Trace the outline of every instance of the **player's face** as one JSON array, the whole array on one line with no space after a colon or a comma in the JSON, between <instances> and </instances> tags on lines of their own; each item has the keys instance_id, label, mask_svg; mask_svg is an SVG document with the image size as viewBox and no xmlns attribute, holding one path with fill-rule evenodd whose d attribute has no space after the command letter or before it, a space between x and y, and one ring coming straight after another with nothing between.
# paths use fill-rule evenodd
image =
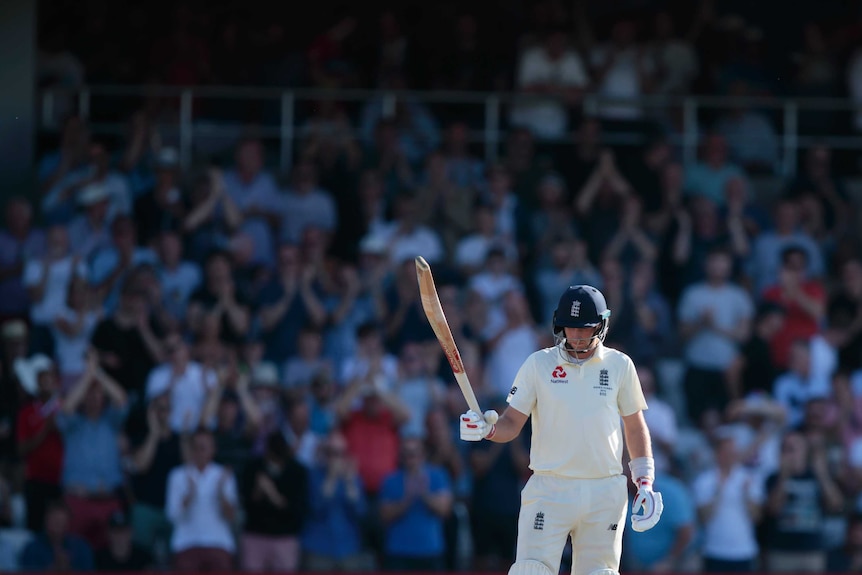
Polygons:
<instances>
[{"instance_id":1,"label":"player's face","mask_svg":"<svg viewBox=\"0 0 862 575\"><path fill-rule=\"evenodd\" d=\"M593 327L576 328L566 327L564 331L566 339L566 347L569 352L574 354L577 359L585 359L591 356L598 343L598 338L595 337L597 328Z\"/></svg>"}]
</instances>

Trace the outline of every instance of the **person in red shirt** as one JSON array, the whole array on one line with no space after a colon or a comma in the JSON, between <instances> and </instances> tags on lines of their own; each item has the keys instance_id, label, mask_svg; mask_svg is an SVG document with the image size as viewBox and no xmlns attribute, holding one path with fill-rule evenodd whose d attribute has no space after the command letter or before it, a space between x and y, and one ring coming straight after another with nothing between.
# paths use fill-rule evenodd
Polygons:
<instances>
[{"instance_id":1,"label":"person in red shirt","mask_svg":"<svg viewBox=\"0 0 862 575\"><path fill-rule=\"evenodd\" d=\"M396 470L398 466L398 455L400 447L399 429L410 417L410 410L392 393L373 381L373 377L357 379L349 385L336 406L336 413L348 446L348 451L357 464L359 475L368 496L376 497L385 477Z\"/></svg>"},{"instance_id":2,"label":"person in red shirt","mask_svg":"<svg viewBox=\"0 0 862 575\"><path fill-rule=\"evenodd\" d=\"M53 361L44 355L36 355L29 359L19 358L15 363L15 371L23 389L31 398L18 412L16 423L16 432L19 454L25 463L25 493L27 525L32 532L42 531L45 512L49 503L61 497L60 481L62 470L64 448L62 438L55 425L55 416L60 405L59 396L59 380Z\"/></svg>"},{"instance_id":3,"label":"person in red shirt","mask_svg":"<svg viewBox=\"0 0 862 575\"><path fill-rule=\"evenodd\" d=\"M821 281L805 277L808 264L808 254L802 247L790 246L782 250L779 283L766 289L763 295L763 301L780 304L786 312L783 328L776 333L770 343L774 362L779 369L786 369L788 365L789 351L793 341L800 339L808 339L820 331L826 309L826 293Z\"/></svg>"}]
</instances>

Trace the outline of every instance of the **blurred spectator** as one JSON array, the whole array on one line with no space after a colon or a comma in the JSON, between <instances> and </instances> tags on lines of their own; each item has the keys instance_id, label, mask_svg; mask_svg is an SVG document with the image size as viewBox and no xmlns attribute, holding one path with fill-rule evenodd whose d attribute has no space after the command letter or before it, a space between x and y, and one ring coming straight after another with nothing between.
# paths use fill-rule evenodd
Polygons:
<instances>
[{"instance_id":1,"label":"blurred spectator","mask_svg":"<svg viewBox=\"0 0 862 575\"><path fill-rule=\"evenodd\" d=\"M281 431L298 462L308 468L314 466L319 451L320 437L310 427L311 406L308 397L304 395L288 401L286 409L286 418L285 423Z\"/></svg>"},{"instance_id":2,"label":"blurred spectator","mask_svg":"<svg viewBox=\"0 0 862 575\"><path fill-rule=\"evenodd\" d=\"M779 199L775 206L774 229L762 232L754 242L747 275L752 279L755 294L761 294L765 289L779 282L783 251L791 246L798 246L807 253L807 275L818 278L824 271L823 257L815 241L799 229L800 218L798 201L785 197Z\"/></svg>"},{"instance_id":3,"label":"blurred spectator","mask_svg":"<svg viewBox=\"0 0 862 575\"><path fill-rule=\"evenodd\" d=\"M149 315L146 295L134 280L134 276L130 276L122 285L117 308L111 315L101 320L97 325L92 337L92 345L98 353L100 363L107 373L128 391L139 394L143 394L149 372L163 356L161 343L154 331L154 325Z\"/></svg>"},{"instance_id":4,"label":"blurred spectator","mask_svg":"<svg viewBox=\"0 0 862 575\"><path fill-rule=\"evenodd\" d=\"M749 174L754 173L775 174L779 159L779 142L778 135L766 116L745 103L738 103L720 117L713 130L727 141L731 161L745 169ZM745 82L737 81L732 84L728 95L743 101L749 96L749 88Z\"/></svg>"},{"instance_id":5,"label":"blurred spectator","mask_svg":"<svg viewBox=\"0 0 862 575\"><path fill-rule=\"evenodd\" d=\"M636 364L649 363L666 353L676 341L676 327L672 320L672 311L669 303L656 284L656 275L653 265L648 260L636 263L631 272L622 309L617 312L617 317L614 323L614 340L619 341ZM593 282L576 282L596 286Z\"/></svg>"},{"instance_id":6,"label":"blurred spectator","mask_svg":"<svg viewBox=\"0 0 862 575\"><path fill-rule=\"evenodd\" d=\"M299 250L295 245L283 244L277 250L277 264L273 276L263 288L258 296L258 321L265 346L265 359L272 361L281 362L293 355L301 327L308 324L320 325L324 322L326 311L318 296L317 291L313 283L315 272L313 267L303 264Z\"/></svg>"},{"instance_id":7,"label":"blurred spectator","mask_svg":"<svg viewBox=\"0 0 862 575\"><path fill-rule=\"evenodd\" d=\"M146 400L151 400L167 392L171 395L171 412L169 420L171 429L178 433L189 433L203 424L202 418L206 397L217 384L217 375L191 359L189 347L179 333L170 333L163 341L166 362L154 368L147 377L146 392Z\"/></svg>"},{"instance_id":8,"label":"blurred spectator","mask_svg":"<svg viewBox=\"0 0 862 575\"><path fill-rule=\"evenodd\" d=\"M725 197L724 191L728 181L735 178L745 178L744 172L728 158L728 144L724 136L719 133L711 133L705 137L702 143L702 155L698 162L686 168L685 175L685 190L687 195L694 196L704 196L714 202L719 206L723 206Z\"/></svg>"},{"instance_id":9,"label":"blurred spectator","mask_svg":"<svg viewBox=\"0 0 862 575\"><path fill-rule=\"evenodd\" d=\"M153 265L156 261L156 255L151 249L139 247L137 231L133 218L126 216L121 216L114 219L111 224L111 243L94 251L89 259L89 280L102 300L106 311L110 312L116 307L121 285L130 270L144 264Z\"/></svg>"},{"instance_id":10,"label":"blurred spectator","mask_svg":"<svg viewBox=\"0 0 862 575\"><path fill-rule=\"evenodd\" d=\"M787 413L782 405L763 392L754 392L741 400L731 403L726 410L726 419L739 453L740 461L753 473L757 475L759 481L763 481L779 468L782 436L787 424Z\"/></svg>"},{"instance_id":11,"label":"blurred spectator","mask_svg":"<svg viewBox=\"0 0 862 575\"><path fill-rule=\"evenodd\" d=\"M346 15L340 17L325 31L314 39L308 50L309 74L314 87L326 88L348 87L356 81L359 71L355 62L351 61L350 39L355 35L358 23L353 16Z\"/></svg>"},{"instance_id":12,"label":"blurred spectator","mask_svg":"<svg viewBox=\"0 0 862 575\"><path fill-rule=\"evenodd\" d=\"M409 71L408 65L413 55L408 35L404 33L397 15L391 10L385 10L379 15L378 22L379 42L377 46L377 51L375 71L378 87L386 87L386 82L393 77L400 77Z\"/></svg>"},{"instance_id":13,"label":"blurred spectator","mask_svg":"<svg viewBox=\"0 0 862 575\"><path fill-rule=\"evenodd\" d=\"M602 289L602 278L598 271L588 258L588 250L586 242L576 239L559 238L550 248L548 256L549 261L546 265L540 266L534 275L533 287L538 293L540 299L541 321L549 321L558 305L560 295L568 286L582 284L591 285Z\"/></svg>"},{"instance_id":14,"label":"blurred spectator","mask_svg":"<svg viewBox=\"0 0 862 575\"><path fill-rule=\"evenodd\" d=\"M781 330L775 334L770 342L772 354L775 364L780 368L785 368L788 364L789 348L794 340L810 338L819 332L826 313L826 293L824 287L820 281L809 276L806 270L809 269L810 261L804 247L791 245L781 251L781 266L777 284L768 287L763 293L763 300L781 305L785 311L785 318Z\"/></svg>"},{"instance_id":15,"label":"blurred spectator","mask_svg":"<svg viewBox=\"0 0 862 575\"><path fill-rule=\"evenodd\" d=\"M418 283L416 279L416 270L413 256L399 261L395 269L394 285L390 286L385 295L386 315L385 333L388 346L394 353L398 353L404 344L411 341L422 341L430 339L433 333L421 303ZM421 251L415 255L421 255Z\"/></svg>"},{"instance_id":16,"label":"blurred spectator","mask_svg":"<svg viewBox=\"0 0 862 575\"><path fill-rule=\"evenodd\" d=\"M394 471L397 467L399 443L398 429L410 418L410 408L401 403L397 396L383 387L381 378L371 375L355 378L346 388L336 402L335 409L339 424L347 442L349 453L356 462L358 471L366 495L372 502L376 501L384 478Z\"/></svg>"},{"instance_id":17,"label":"blurred spectator","mask_svg":"<svg viewBox=\"0 0 862 575\"><path fill-rule=\"evenodd\" d=\"M438 232L446 254L452 254L456 244L466 233L472 230L474 221L473 208L477 190L472 187L466 187L451 179L446 157L442 152L432 152L425 159L424 183L416 191L416 207L419 223Z\"/></svg>"},{"instance_id":18,"label":"blurred spectator","mask_svg":"<svg viewBox=\"0 0 862 575\"><path fill-rule=\"evenodd\" d=\"M394 204L392 220L373 233L373 237L388 244L388 251L391 265L399 265L406 260L421 255L431 264L442 261L445 257L445 246L439 233L433 228L422 223L424 215L420 210L420 198L412 193L405 192L397 197Z\"/></svg>"},{"instance_id":19,"label":"blurred spectator","mask_svg":"<svg viewBox=\"0 0 862 575\"><path fill-rule=\"evenodd\" d=\"M674 12L670 10L663 10L656 14L654 20L654 37L647 50L652 60L650 68L654 70L653 91L658 94L667 95L680 95L689 94L699 71L699 65L698 56L691 42L694 30L690 31L687 37L676 34L674 28Z\"/></svg>"},{"instance_id":20,"label":"blurred spectator","mask_svg":"<svg viewBox=\"0 0 862 575\"><path fill-rule=\"evenodd\" d=\"M235 345L240 343L246 339L251 322L250 305L243 291L234 278L234 269L229 253L222 251L214 251L207 257L204 268L204 282L190 297L187 312L187 320L192 333L201 334L208 319L218 326L219 339L225 343Z\"/></svg>"},{"instance_id":21,"label":"blurred spectator","mask_svg":"<svg viewBox=\"0 0 862 575\"><path fill-rule=\"evenodd\" d=\"M643 211L642 201L638 196L630 195L624 200L616 233L611 238L609 244L605 246L603 256L619 260L624 267L629 268L639 262L652 262L657 258L658 252L656 243L645 228L642 217Z\"/></svg>"},{"instance_id":22,"label":"blurred spectator","mask_svg":"<svg viewBox=\"0 0 862 575\"><path fill-rule=\"evenodd\" d=\"M22 550L19 560L19 565L22 570L32 572L61 572L65 571L80 572L92 571L94 567L92 551L87 542L70 532L70 511L62 502L50 501L46 503L44 527Z\"/></svg>"},{"instance_id":23,"label":"blurred spectator","mask_svg":"<svg viewBox=\"0 0 862 575\"><path fill-rule=\"evenodd\" d=\"M332 432L335 427L336 417L334 410L334 404L336 397L337 389L335 381L331 375L324 373L318 373L312 380L310 386L310 399L311 405L310 426L311 430L320 436L326 436Z\"/></svg>"},{"instance_id":24,"label":"blurred spectator","mask_svg":"<svg viewBox=\"0 0 862 575\"><path fill-rule=\"evenodd\" d=\"M583 238L591 248L589 257L596 262L602 255L599 246L606 246L614 236L621 222L622 208L624 201L634 190L620 171L613 152L605 149L601 154L595 168L580 190L575 195L574 204Z\"/></svg>"},{"instance_id":25,"label":"blurred spectator","mask_svg":"<svg viewBox=\"0 0 862 575\"><path fill-rule=\"evenodd\" d=\"M645 398L649 406L644 415L652 437L656 469L658 473L671 473L678 435L678 427L677 418L672 406L659 395L654 369L645 364L640 364L637 368L637 372Z\"/></svg>"},{"instance_id":26,"label":"blurred spectator","mask_svg":"<svg viewBox=\"0 0 862 575\"><path fill-rule=\"evenodd\" d=\"M111 242L110 223L108 213L110 196L105 188L99 184L93 184L81 189L76 198L77 203L81 212L68 223L67 229L73 253L86 261L101 248L109 246Z\"/></svg>"},{"instance_id":27,"label":"blurred spectator","mask_svg":"<svg viewBox=\"0 0 862 575\"><path fill-rule=\"evenodd\" d=\"M166 497L166 513L173 526L171 549L174 554L174 568L179 571L227 572L233 568L233 557L236 547L232 530L237 514L239 501L236 482L231 471L213 462L215 444L211 432L198 429L191 438L189 462L171 471L168 479Z\"/></svg>"},{"instance_id":28,"label":"blurred spectator","mask_svg":"<svg viewBox=\"0 0 862 575\"><path fill-rule=\"evenodd\" d=\"M808 149L805 154L801 172L787 186L787 194L794 198L809 194L815 198L823 213L825 224L828 229L842 231L853 221L849 198L843 181L836 174L832 159L832 149L824 144L818 144Z\"/></svg>"},{"instance_id":29,"label":"blurred spectator","mask_svg":"<svg viewBox=\"0 0 862 575\"><path fill-rule=\"evenodd\" d=\"M298 569L300 557L300 536L307 513L309 493L308 486L308 470L296 460L282 434L275 432L267 436L264 457L248 463L243 473L241 496L245 514L242 541L242 570L255 572L294 572Z\"/></svg>"},{"instance_id":30,"label":"blurred spectator","mask_svg":"<svg viewBox=\"0 0 862 575\"><path fill-rule=\"evenodd\" d=\"M44 340L58 314L65 308L69 291L69 286L73 278L86 279L87 264L71 252L67 228L60 226L51 226L47 232L46 249L43 256L28 260L23 270L23 284L27 289L30 302L29 314L31 322Z\"/></svg>"},{"instance_id":31,"label":"blurred spectator","mask_svg":"<svg viewBox=\"0 0 862 575\"><path fill-rule=\"evenodd\" d=\"M519 58L516 73L516 85L523 98L515 103L511 112L511 122L513 126L529 129L536 136L543 139L558 138L567 132L568 116L567 108L579 104L582 91L590 82L581 59L576 51L567 46L567 36L561 29L549 33L540 44L526 49Z\"/></svg>"},{"instance_id":32,"label":"blurred spectator","mask_svg":"<svg viewBox=\"0 0 862 575\"><path fill-rule=\"evenodd\" d=\"M167 552L171 534L171 525L165 513L165 489L170 471L182 463L188 451L187 436L182 436L171 428L172 395L169 389L151 398L145 407L145 416L130 417L126 429L126 440L129 451L126 465L129 476L129 486L133 500L130 517L134 543L153 552L159 561L163 560Z\"/></svg>"},{"instance_id":33,"label":"blurred spectator","mask_svg":"<svg viewBox=\"0 0 862 575\"><path fill-rule=\"evenodd\" d=\"M404 345L401 349L399 365L399 376L395 384L395 393L403 404L410 407L410 418L401 426L400 431L403 437L426 438L426 421L429 414L444 401L445 393L444 383L429 372L422 343L412 342Z\"/></svg>"},{"instance_id":34,"label":"blurred spectator","mask_svg":"<svg viewBox=\"0 0 862 575\"><path fill-rule=\"evenodd\" d=\"M503 293L498 301L503 313L502 322L489 327L488 333L482 335L485 339L484 343L487 353L486 383L500 396L508 393L521 365L534 351L540 347L538 333L525 296L521 291L513 289Z\"/></svg>"},{"instance_id":35,"label":"blurred spectator","mask_svg":"<svg viewBox=\"0 0 862 575\"><path fill-rule=\"evenodd\" d=\"M779 370L774 361L770 347L771 342L775 336L783 327L785 316L784 308L777 304L769 302L759 305L753 319L753 327L746 341L742 344L740 351L727 371L728 382L736 397L745 397L750 394L760 392L771 394L774 383L779 374Z\"/></svg>"},{"instance_id":36,"label":"blurred spectator","mask_svg":"<svg viewBox=\"0 0 862 575\"><path fill-rule=\"evenodd\" d=\"M303 161L293 168L292 186L287 190L282 199L283 218L280 224L281 233L280 238L282 242L293 243L299 243L307 227L315 227L329 234L333 233L337 225L337 215L335 203L330 192L319 187L315 166L311 162Z\"/></svg>"},{"instance_id":37,"label":"blurred spectator","mask_svg":"<svg viewBox=\"0 0 862 575\"><path fill-rule=\"evenodd\" d=\"M188 211L182 223L182 230L188 237L189 252L192 259L198 262L205 259L213 250L224 249L243 222L243 213L227 191L225 181L220 171L216 169L210 169L196 179L190 193ZM252 242L254 242L254 236L249 234ZM257 225L248 225L258 230Z\"/></svg>"},{"instance_id":38,"label":"blurred spectator","mask_svg":"<svg viewBox=\"0 0 862 575\"><path fill-rule=\"evenodd\" d=\"M791 342L787 370L775 380L773 386L775 399L784 407L788 415L788 426L797 427L803 420L805 403L811 399L828 397L831 390L829 378L814 372L811 365L811 353L809 343L806 339L798 339Z\"/></svg>"},{"instance_id":39,"label":"blurred spectator","mask_svg":"<svg viewBox=\"0 0 862 575\"><path fill-rule=\"evenodd\" d=\"M23 197L14 197L7 200L4 212L4 226L0 233L0 317L25 317L29 307L28 295L24 283L24 272L26 264L30 261L39 261L44 255L46 248L46 237L44 232L33 225L33 210L28 199Z\"/></svg>"},{"instance_id":40,"label":"blurred spectator","mask_svg":"<svg viewBox=\"0 0 862 575\"><path fill-rule=\"evenodd\" d=\"M103 311L92 289L85 280L79 277L74 277L70 281L65 305L57 313L51 327L51 333L54 344L54 352L63 389L66 390L85 370L86 356L92 336L98 323L103 318Z\"/></svg>"},{"instance_id":41,"label":"blurred spectator","mask_svg":"<svg viewBox=\"0 0 862 575\"><path fill-rule=\"evenodd\" d=\"M382 198L384 205L388 205L396 196L414 185L414 173L409 160L401 142L398 125L394 119L384 117L366 129L374 131L366 135L360 130L358 135L365 146L363 168L379 175L383 190Z\"/></svg>"},{"instance_id":42,"label":"blurred spectator","mask_svg":"<svg viewBox=\"0 0 862 575\"><path fill-rule=\"evenodd\" d=\"M28 400L17 413L15 434L19 455L25 464L24 475L24 495L26 507L27 529L33 532L42 531L47 504L61 497L60 481L63 469L64 449L62 438L57 429L57 415L60 405L60 391L56 369L50 359L43 355L36 355L29 359L20 358L15 361L14 368L21 387L28 396Z\"/></svg>"},{"instance_id":43,"label":"blurred spectator","mask_svg":"<svg viewBox=\"0 0 862 575\"><path fill-rule=\"evenodd\" d=\"M172 229L179 229L185 220L189 207L189 200L181 188L179 167L179 156L176 149L165 147L160 150L155 160L156 178L154 187L137 197L134 204L134 217L142 245L151 247L161 231Z\"/></svg>"},{"instance_id":44,"label":"blurred spectator","mask_svg":"<svg viewBox=\"0 0 862 575\"><path fill-rule=\"evenodd\" d=\"M754 194L749 181L742 178L731 178L725 186L725 206L722 212L724 216L728 230L734 238L735 242L743 243L744 247L736 248L740 256L747 256L750 251L750 243L762 232L770 226L769 216L762 206L755 202Z\"/></svg>"},{"instance_id":45,"label":"blurred spectator","mask_svg":"<svg viewBox=\"0 0 862 575\"><path fill-rule=\"evenodd\" d=\"M282 375L281 382L288 392L302 393L308 390L312 381L317 374L323 372L332 373L332 365L330 361L323 357L323 331L314 324L307 324L299 331L296 343L296 352L286 360L281 370Z\"/></svg>"},{"instance_id":46,"label":"blurred spectator","mask_svg":"<svg viewBox=\"0 0 862 575\"><path fill-rule=\"evenodd\" d=\"M184 320L188 302L201 283L201 271L198 264L185 258L185 254L183 250L183 239L179 232L169 228L163 230L153 238L158 259L156 267L163 296L162 305L174 320L178 322Z\"/></svg>"},{"instance_id":47,"label":"blurred spectator","mask_svg":"<svg viewBox=\"0 0 862 575\"><path fill-rule=\"evenodd\" d=\"M309 472L309 484L308 515L302 539L304 569L317 572L346 571L362 570L368 563L362 553L361 526L366 504L355 460L349 458L347 443L341 433L335 432L322 441L322 456Z\"/></svg>"},{"instance_id":48,"label":"blurred spectator","mask_svg":"<svg viewBox=\"0 0 862 575\"><path fill-rule=\"evenodd\" d=\"M316 102L314 108L315 114L307 120L303 128L305 139L300 158L314 167L321 188L332 193L333 199L338 204L349 189L352 193L362 158L360 146L355 136L351 118L344 103L331 99L324 99ZM337 206L339 211L335 219L341 222L342 206Z\"/></svg>"},{"instance_id":49,"label":"blurred spectator","mask_svg":"<svg viewBox=\"0 0 862 575\"><path fill-rule=\"evenodd\" d=\"M357 341L357 348L355 354L345 360L340 377L340 382L344 385L351 385L359 379L381 378L381 387L387 389L393 388L398 374L398 359L387 351L384 345L383 336L380 326L373 323L366 323L359 326L356 333Z\"/></svg>"},{"instance_id":50,"label":"blurred spectator","mask_svg":"<svg viewBox=\"0 0 862 575\"><path fill-rule=\"evenodd\" d=\"M822 445L810 444L800 433L790 433L783 438L779 471L766 480L768 534L766 544L767 568L772 572L784 573L795 572L823 572L826 567L825 543L823 539L824 513L840 508L843 504L843 497L839 488L829 473Z\"/></svg>"},{"instance_id":51,"label":"blurred spectator","mask_svg":"<svg viewBox=\"0 0 862 575\"><path fill-rule=\"evenodd\" d=\"M601 96L611 99L636 100L654 89L654 62L643 47L637 43L637 21L623 18L614 23L611 30L611 37L607 43L594 47L590 54L590 63L597 93ZM635 120L640 118L643 112L637 105L614 103L600 105L598 113L604 120Z\"/></svg>"},{"instance_id":52,"label":"blurred spectator","mask_svg":"<svg viewBox=\"0 0 862 575\"><path fill-rule=\"evenodd\" d=\"M687 369L685 380L685 390L689 416L696 425L705 411L715 409L722 411L738 389L728 389L726 372L732 365L738 353L738 346L748 338L754 311L751 299L747 292L729 280L731 271L732 260L727 250L717 249L711 252L706 262L706 282L690 285L683 293L678 310L681 336L686 339L685 354Z\"/></svg>"},{"instance_id":53,"label":"blurred spectator","mask_svg":"<svg viewBox=\"0 0 862 575\"><path fill-rule=\"evenodd\" d=\"M473 479L470 503L471 528L474 541L474 557L473 570L485 572L502 569L505 565L513 560L515 555L520 491L529 472L529 455L525 436L521 436L509 443L479 442L471 446L469 453L469 464Z\"/></svg>"},{"instance_id":54,"label":"blurred spectator","mask_svg":"<svg viewBox=\"0 0 862 575\"><path fill-rule=\"evenodd\" d=\"M58 149L46 154L38 161L37 176L40 186L40 192L43 196L49 194L61 182L71 180L76 181L81 180L86 169L90 142L90 132L86 121L78 115L71 114L63 122Z\"/></svg>"},{"instance_id":55,"label":"blurred spectator","mask_svg":"<svg viewBox=\"0 0 862 575\"><path fill-rule=\"evenodd\" d=\"M122 149L115 152L114 160L126 178L134 202L132 211L137 212L140 198L152 190L160 180L158 173L172 164L176 167L179 157L176 149L162 146L162 137L152 118L152 113L144 108L136 111L130 117L126 126L125 141Z\"/></svg>"},{"instance_id":56,"label":"blurred spectator","mask_svg":"<svg viewBox=\"0 0 862 575\"><path fill-rule=\"evenodd\" d=\"M411 438L403 441L400 451L401 462L400 469L387 476L381 488L381 518L385 526L384 564L388 570L408 571L413 570L437 571L443 568L443 554L445 550L443 531L443 521L452 510L452 494L449 479L444 471L426 463L422 442Z\"/></svg>"},{"instance_id":57,"label":"blurred spectator","mask_svg":"<svg viewBox=\"0 0 862 575\"><path fill-rule=\"evenodd\" d=\"M107 546L107 527L110 516L121 508L120 490L123 480L119 444L120 433L127 413L128 400L125 391L100 368L96 352L88 354L86 371L68 392L57 420L57 426L63 436L65 445L62 482L66 502L71 513L71 531L86 539L95 552Z\"/></svg>"},{"instance_id":58,"label":"blurred spectator","mask_svg":"<svg viewBox=\"0 0 862 575\"><path fill-rule=\"evenodd\" d=\"M765 498L762 482L740 464L736 447L732 436L721 432L716 447L716 462L714 466L700 475L693 484L693 495L704 530L702 541L703 570L707 572L749 572L754 570L759 548L755 533L755 525L759 519Z\"/></svg>"},{"instance_id":59,"label":"blurred spectator","mask_svg":"<svg viewBox=\"0 0 862 575\"><path fill-rule=\"evenodd\" d=\"M445 170L449 180L453 182L458 188L475 191L483 190L485 183L485 169L484 162L471 152L470 145L470 127L466 122L456 121L447 126L441 151L445 162ZM466 18L473 21L472 17Z\"/></svg>"},{"instance_id":60,"label":"blurred spectator","mask_svg":"<svg viewBox=\"0 0 862 575\"><path fill-rule=\"evenodd\" d=\"M462 237L457 243L451 260L463 275L468 277L478 272L484 264L491 249L500 248L504 250L507 259L513 264L517 261L518 252L512 238L504 238L499 234L496 217L495 210L489 202L480 199L475 205L472 211L475 231Z\"/></svg>"},{"instance_id":61,"label":"blurred spectator","mask_svg":"<svg viewBox=\"0 0 862 575\"><path fill-rule=\"evenodd\" d=\"M131 521L125 513L118 511L109 518L108 547L97 553L95 557L95 563L96 571L105 572L135 572L148 571L152 569L152 557L150 552L134 543L133 538L133 529Z\"/></svg>"},{"instance_id":62,"label":"blurred spectator","mask_svg":"<svg viewBox=\"0 0 862 575\"><path fill-rule=\"evenodd\" d=\"M247 462L252 458L256 439L260 433L264 418L253 394L263 383L260 374L260 369L256 369L252 379L243 374L221 374L216 385L209 393L203 417L203 425L212 431L216 446L215 461L239 475L244 469ZM251 383L255 386L254 391L250 387Z\"/></svg>"},{"instance_id":63,"label":"blurred spectator","mask_svg":"<svg viewBox=\"0 0 862 575\"><path fill-rule=\"evenodd\" d=\"M241 141L237 146L235 154L235 168L224 172L221 182L227 195L242 214L241 232L251 238L254 246L253 262L270 265L274 260L274 231L279 227L284 207L282 197L274 178L264 167L264 144L258 139L248 138ZM217 179L218 174L212 176Z\"/></svg>"},{"instance_id":64,"label":"blurred spectator","mask_svg":"<svg viewBox=\"0 0 862 575\"><path fill-rule=\"evenodd\" d=\"M693 495L688 487L677 476L674 468L668 468L659 476L663 500L668 503L667 509L669 513L663 513L661 520L656 527L645 532L634 532L629 525L625 525L624 544L624 563L628 570L657 573L667 573L684 572L688 570L688 561L695 540L697 515ZM630 497L636 496L637 490L633 482L627 481L628 489ZM649 412L656 405L651 401Z\"/></svg>"},{"instance_id":65,"label":"blurred spectator","mask_svg":"<svg viewBox=\"0 0 862 575\"><path fill-rule=\"evenodd\" d=\"M578 231L567 196L564 181L557 174L549 173L540 180L535 191L537 206L528 214L522 214L526 220L523 224L524 231L519 231L519 243L531 252L540 265L545 262L552 245L557 239L573 239L578 236Z\"/></svg>"},{"instance_id":66,"label":"blurred spectator","mask_svg":"<svg viewBox=\"0 0 862 575\"><path fill-rule=\"evenodd\" d=\"M22 320L6 320L0 328L0 372L0 463L7 464L13 461L13 457L17 452L17 446L14 435L15 427L15 420L21 401L21 387L14 369L15 361L20 358L26 358L29 352L28 345L29 330L26 323Z\"/></svg>"},{"instance_id":67,"label":"blurred spectator","mask_svg":"<svg viewBox=\"0 0 862 575\"><path fill-rule=\"evenodd\" d=\"M407 165L400 168L414 169L420 165L425 157L439 146L441 138L438 122L426 105L420 101L399 95L395 101L393 110L387 110L387 105L380 96L367 101L360 114L358 133L360 140L367 146L376 145L380 159L385 161L390 154L394 154L390 161L405 161ZM395 91L407 89L403 79L397 77L388 80L386 88ZM397 163L391 167L397 169ZM389 169L382 172L388 173Z\"/></svg>"},{"instance_id":68,"label":"blurred spectator","mask_svg":"<svg viewBox=\"0 0 862 575\"><path fill-rule=\"evenodd\" d=\"M573 132L575 143L573 152L567 147L562 149L560 155L555 161L555 167L564 177L569 195L568 200L572 200L571 195L582 188L596 168L605 149L602 142L603 133L600 120L591 116L585 116Z\"/></svg>"}]
</instances>

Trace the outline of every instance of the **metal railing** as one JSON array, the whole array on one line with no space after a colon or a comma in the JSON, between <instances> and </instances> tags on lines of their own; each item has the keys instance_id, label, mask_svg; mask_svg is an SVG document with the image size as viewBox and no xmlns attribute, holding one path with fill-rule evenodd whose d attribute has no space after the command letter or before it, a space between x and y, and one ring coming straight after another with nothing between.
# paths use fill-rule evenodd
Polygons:
<instances>
[{"instance_id":1,"label":"metal railing","mask_svg":"<svg viewBox=\"0 0 862 575\"><path fill-rule=\"evenodd\" d=\"M94 99L129 98L175 100L176 114L167 129L174 129L183 165L189 166L196 140L202 136L233 136L241 122L210 122L203 128L193 109L203 100L220 100L267 103L278 107L279 121L255 125L256 134L279 140L279 168L288 171L293 160L296 142L304 137L298 122L297 107L303 103L326 100L348 103L381 102L384 111L394 111L398 99L407 99L428 105L473 106L481 107L482 126L470 133L471 142L484 145L484 156L487 161L496 160L505 135L506 109L513 104L547 96L495 92L491 93L440 91L387 92L359 90L337 90L199 86L192 87L92 85L70 93L67 89L43 89L41 93L40 127L48 131L60 129L56 103L62 98L83 118L90 118ZM816 143L823 143L837 150L862 151L862 135L808 135L799 133L800 114L806 112L862 114L862 104L839 98L735 98L719 96L687 96L671 97L651 95L632 100L613 99L590 93L585 96L582 103L584 114L601 116L603 108L622 105L635 106L641 110L645 119L676 113L681 114L681 128L668 138L681 149L684 163L695 161L701 134L701 116L740 106L754 108L781 120L773 127L780 132L780 160L775 169L776 175L791 176L796 172L798 151ZM622 131L602 135L607 145L636 145L644 142L643 134ZM119 134L125 129L125 122L103 123L95 122L90 126L94 133ZM573 134L550 142L568 144L576 141Z\"/></svg>"}]
</instances>

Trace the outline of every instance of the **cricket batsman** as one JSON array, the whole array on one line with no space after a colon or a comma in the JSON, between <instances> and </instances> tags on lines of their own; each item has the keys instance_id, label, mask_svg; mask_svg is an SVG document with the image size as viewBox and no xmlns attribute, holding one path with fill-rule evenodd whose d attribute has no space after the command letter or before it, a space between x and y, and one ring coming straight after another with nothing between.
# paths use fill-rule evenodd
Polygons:
<instances>
[{"instance_id":1,"label":"cricket batsman","mask_svg":"<svg viewBox=\"0 0 862 575\"><path fill-rule=\"evenodd\" d=\"M507 398L508 406L501 416L489 410L482 415L470 410L460 417L461 440L507 442L517 438L529 416L533 418L529 468L534 472L522 491L515 562L508 575L557 575L567 537L571 535L573 551L572 575L618 575L628 501L627 480L622 471L623 432L630 458L631 477L638 489L633 505L631 520L634 531L645 531L657 525L663 509L661 494L653 491L655 468L649 432L642 411L648 409L633 362L625 353L603 346L611 313L601 292L590 285L574 285L563 292L553 318L555 346L534 352L521 366Z\"/></svg>"}]
</instances>

